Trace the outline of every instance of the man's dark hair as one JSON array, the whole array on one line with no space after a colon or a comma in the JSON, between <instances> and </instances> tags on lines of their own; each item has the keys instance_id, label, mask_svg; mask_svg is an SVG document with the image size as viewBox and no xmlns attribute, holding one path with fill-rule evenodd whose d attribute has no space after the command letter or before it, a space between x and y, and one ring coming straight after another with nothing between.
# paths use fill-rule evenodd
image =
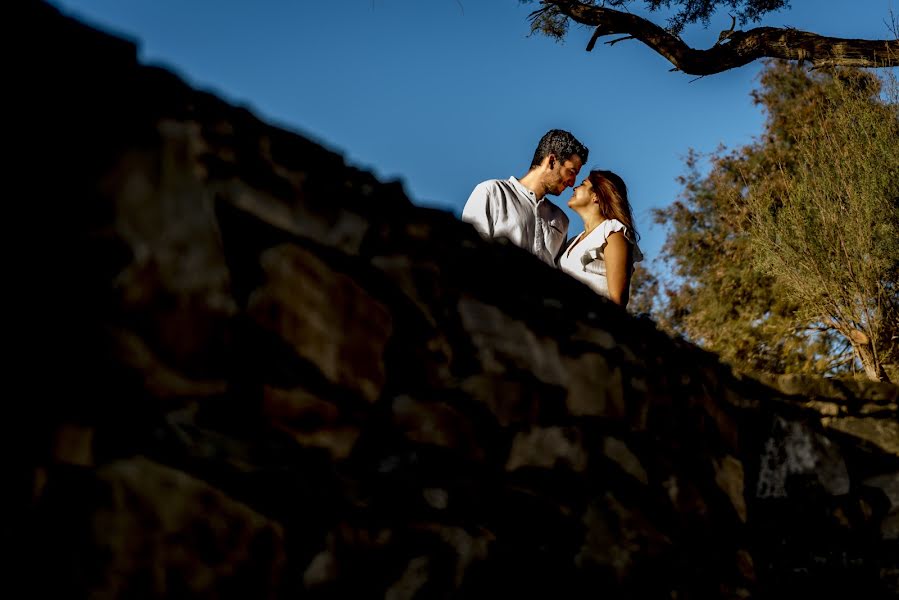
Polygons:
<instances>
[{"instance_id":1,"label":"man's dark hair","mask_svg":"<svg viewBox=\"0 0 899 600\"><path fill-rule=\"evenodd\" d=\"M565 130L554 129L549 131L543 136L539 142L532 161L531 168L538 167L549 154L554 154L558 160L563 162L569 159L572 155L576 155L581 158L582 163L586 163L588 159L589 150L570 133Z\"/></svg>"}]
</instances>

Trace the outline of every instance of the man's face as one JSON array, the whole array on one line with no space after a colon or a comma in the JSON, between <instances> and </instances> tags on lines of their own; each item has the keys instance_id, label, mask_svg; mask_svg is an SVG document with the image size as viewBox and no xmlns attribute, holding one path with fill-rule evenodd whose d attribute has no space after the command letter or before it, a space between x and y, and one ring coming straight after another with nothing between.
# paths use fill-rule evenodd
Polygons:
<instances>
[{"instance_id":1,"label":"man's face","mask_svg":"<svg viewBox=\"0 0 899 600\"><path fill-rule=\"evenodd\" d=\"M575 182L582 165L582 159L577 155L573 155L564 161L559 161L554 156L550 156L551 160L552 168L549 172L545 181L547 194L558 195L562 193L566 188L573 186Z\"/></svg>"}]
</instances>

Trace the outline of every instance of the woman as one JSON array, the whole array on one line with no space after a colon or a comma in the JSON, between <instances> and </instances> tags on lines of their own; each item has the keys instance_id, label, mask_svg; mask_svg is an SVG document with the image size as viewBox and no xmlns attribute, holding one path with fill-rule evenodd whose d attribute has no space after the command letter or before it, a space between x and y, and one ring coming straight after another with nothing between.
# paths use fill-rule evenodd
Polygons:
<instances>
[{"instance_id":1,"label":"woman","mask_svg":"<svg viewBox=\"0 0 899 600\"><path fill-rule=\"evenodd\" d=\"M624 307L628 304L630 282L634 263L644 259L637 244L638 238L627 196L627 189L622 179L612 171L593 170L582 183L573 190L573 195L567 204L584 220L584 231L570 241L560 256L559 263L562 270L588 285L599 294Z\"/></svg>"}]
</instances>

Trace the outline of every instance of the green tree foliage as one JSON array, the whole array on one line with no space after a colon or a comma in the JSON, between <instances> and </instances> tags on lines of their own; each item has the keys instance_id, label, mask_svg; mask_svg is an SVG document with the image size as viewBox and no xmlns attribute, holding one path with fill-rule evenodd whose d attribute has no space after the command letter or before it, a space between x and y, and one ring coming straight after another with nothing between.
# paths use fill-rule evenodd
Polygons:
<instances>
[{"instance_id":1,"label":"green tree foliage","mask_svg":"<svg viewBox=\"0 0 899 600\"><path fill-rule=\"evenodd\" d=\"M657 300L660 296L661 282L656 274L638 262L635 266L630 283L630 295L628 309L632 314L651 316L658 314L658 308Z\"/></svg>"},{"instance_id":2,"label":"green tree foliage","mask_svg":"<svg viewBox=\"0 0 899 600\"><path fill-rule=\"evenodd\" d=\"M757 266L777 284L777 291L798 304L796 318L802 322L817 323L847 340L870 379L888 379L887 371L899 361L899 104L895 84L888 89L883 100L880 80L866 72L840 71L832 76L808 77L816 85L799 98L808 121L790 136L791 157L777 164L780 174L778 186L751 186L746 195L751 223L749 234Z\"/></svg>"},{"instance_id":3,"label":"green tree foliage","mask_svg":"<svg viewBox=\"0 0 899 600\"><path fill-rule=\"evenodd\" d=\"M896 104L881 100L876 77L856 71L810 74L804 68L771 62L762 75L760 88L752 95L768 114L765 131L753 144L734 150L719 149L703 165L703 157L690 153L681 197L669 207L656 211L655 218L670 230L662 253L674 276L656 302L655 316L663 328L683 335L717 353L740 369L834 374L852 370L857 365L859 332L880 344L875 350L885 364L895 353L895 309L898 237L894 223L897 201L899 138L895 138ZM864 290L850 297L854 317L813 309L809 290L824 286L824 280L810 281L811 266L802 271L787 269L787 264L805 264L812 254L819 263L831 261L827 269L817 267L830 290L858 286L845 276L849 269L865 273ZM837 246L839 227L854 228L850 256ZM845 209L850 195L856 207L851 214ZM648 301L637 294L634 300L644 306ZM786 243L793 254L779 252ZM823 221L833 225L825 231Z\"/></svg>"}]
</instances>

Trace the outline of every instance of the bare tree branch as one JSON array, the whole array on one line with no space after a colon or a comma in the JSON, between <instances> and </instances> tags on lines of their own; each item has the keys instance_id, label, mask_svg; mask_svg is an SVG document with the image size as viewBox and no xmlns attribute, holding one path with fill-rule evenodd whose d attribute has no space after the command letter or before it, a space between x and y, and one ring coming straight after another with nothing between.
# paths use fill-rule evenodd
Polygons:
<instances>
[{"instance_id":1,"label":"bare tree branch","mask_svg":"<svg viewBox=\"0 0 899 600\"><path fill-rule=\"evenodd\" d=\"M700 50L689 47L680 38L659 26L638 16L617 10L582 3L576 0L541 0L547 8L553 7L576 22L596 28L586 50L591 50L600 36L624 34L642 42L670 61L676 69L691 75L710 75L748 64L755 60L766 57L809 62L814 68L829 66L877 67L899 66L899 40L870 40L835 38L789 28L760 27L744 31L729 31L710 49Z\"/></svg>"},{"instance_id":2,"label":"bare tree branch","mask_svg":"<svg viewBox=\"0 0 899 600\"><path fill-rule=\"evenodd\" d=\"M629 35L619 38L618 38L605 42L606 45L610 45L610 46L622 41L630 40L631 39L635 39L634 36Z\"/></svg>"}]
</instances>

